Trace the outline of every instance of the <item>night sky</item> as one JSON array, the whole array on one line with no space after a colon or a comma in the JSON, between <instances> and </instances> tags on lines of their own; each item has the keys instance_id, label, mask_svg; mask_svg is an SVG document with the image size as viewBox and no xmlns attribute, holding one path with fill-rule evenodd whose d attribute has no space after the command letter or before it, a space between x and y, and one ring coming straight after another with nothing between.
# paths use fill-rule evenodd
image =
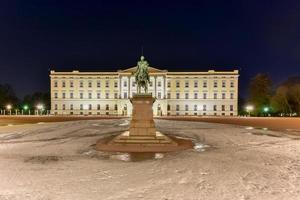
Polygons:
<instances>
[{"instance_id":1,"label":"night sky","mask_svg":"<svg viewBox=\"0 0 300 200\"><path fill-rule=\"evenodd\" d=\"M151 66L171 70L197 71L212 69L219 70L240 69L240 92L245 95L249 79L257 73L262 72L269 73L276 84L291 75L300 75L300 1L239 0L235 1L226 0L222 1L213 0L203 1L149 1L118 1L82 0L78 1L48 0L6 0L0 0L0 84L7 83L12 85L19 97L35 91L49 91L49 69L60 70L116 70L134 66L141 55L141 45L144 49L144 54Z\"/></svg>"}]
</instances>

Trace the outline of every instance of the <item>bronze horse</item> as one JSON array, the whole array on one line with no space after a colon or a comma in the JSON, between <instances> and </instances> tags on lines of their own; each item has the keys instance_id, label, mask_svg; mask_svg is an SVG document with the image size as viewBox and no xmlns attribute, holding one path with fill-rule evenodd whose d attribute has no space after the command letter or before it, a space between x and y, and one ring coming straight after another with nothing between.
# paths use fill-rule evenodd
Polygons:
<instances>
[{"instance_id":1,"label":"bronze horse","mask_svg":"<svg viewBox=\"0 0 300 200\"><path fill-rule=\"evenodd\" d=\"M148 63L144 58L145 57L141 56L141 60L139 62L138 60L137 69L134 74L136 83L137 85L137 93L140 94L141 94L141 88L144 88L144 92L147 93L148 91L149 77L148 68L149 64Z\"/></svg>"}]
</instances>

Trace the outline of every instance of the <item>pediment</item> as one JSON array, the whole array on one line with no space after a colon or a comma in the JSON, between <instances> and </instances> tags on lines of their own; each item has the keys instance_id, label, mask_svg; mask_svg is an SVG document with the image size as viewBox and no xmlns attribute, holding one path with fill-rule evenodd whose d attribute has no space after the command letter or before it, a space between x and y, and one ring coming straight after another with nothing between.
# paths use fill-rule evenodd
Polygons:
<instances>
[{"instance_id":1,"label":"pediment","mask_svg":"<svg viewBox=\"0 0 300 200\"><path fill-rule=\"evenodd\" d=\"M151 73L164 73L168 71L166 70L162 70L152 67L148 67L148 72ZM120 70L117 72L124 73L132 73L136 71L137 67L136 65L135 67L132 67L124 70Z\"/></svg>"}]
</instances>

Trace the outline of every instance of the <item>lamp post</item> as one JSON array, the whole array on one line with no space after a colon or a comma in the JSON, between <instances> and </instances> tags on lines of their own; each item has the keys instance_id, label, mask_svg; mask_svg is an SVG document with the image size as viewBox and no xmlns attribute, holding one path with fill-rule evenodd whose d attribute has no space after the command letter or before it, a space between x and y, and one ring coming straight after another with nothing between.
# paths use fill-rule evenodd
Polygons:
<instances>
[{"instance_id":1,"label":"lamp post","mask_svg":"<svg viewBox=\"0 0 300 200\"><path fill-rule=\"evenodd\" d=\"M26 112L28 109L29 108L28 105L24 105L23 107L22 114L23 116L23 109L25 112L26 115Z\"/></svg>"},{"instance_id":2,"label":"lamp post","mask_svg":"<svg viewBox=\"0 0 300 200\"><path fill-rule=\"evenodd\" d=\"M42 110L43 112L44 106L41 104L39 104L36 106L38 110L38 115L40 111L41 116L42 114Z\"/></svg>"},{"instance_id":3,"label":"lamp post","mask_svg":"<svg viewBox=\"0 0 300 200\"><path fill-rule=\"evenodd\" d=\"M6 108L9 112L9 115L11 115L11 111L12 107L9 103L6 107Z\"/></svg>"},{"instance_id":4,"label":"lamp post","mask_svg":"<svg viewBox=\"0 0 300 200\"><path fill-rule=\"evenodd\" d=\"M268 113L270 109L268 108L270 107L265 107L264 106L263 111L265 114L265 116L268 116Z\"/></svg>"},{"instance_id":5,"label":"lamp post","mask_svg":"<svg viewBox=\"0 0 300 200\"><path fill-rule=\"evenodd\" d=\"M254 109L255 108L251 105L247 105L246 108L246 113L247 111L250 117L251 115L251 113Z\"/></svg>"}]
</instances>

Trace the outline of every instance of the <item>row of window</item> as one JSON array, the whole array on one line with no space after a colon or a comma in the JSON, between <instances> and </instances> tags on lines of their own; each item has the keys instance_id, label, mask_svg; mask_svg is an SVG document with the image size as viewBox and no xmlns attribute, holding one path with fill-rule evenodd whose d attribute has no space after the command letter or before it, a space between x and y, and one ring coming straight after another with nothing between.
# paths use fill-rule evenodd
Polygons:
<instances>
[{"instance_id":1,"label":"row of window","mask_svg":"<svg viewBox=\"0 0 300 200\"><path fill-rule=\"evenodd\" d=\"M222 88L226 88L226 80L223 80L221 83ZM69 81L69 87L72 88L74 87L74 83L73 81ZM106 80L105 83L105 87L108 88L110 83L109 80ZM84 82L82 81L79 82L79 87L82 88L84 87ZM91 81L88 82L88 87L91 88L93 87L93 82ZM213 86L215 88L219 87L218 86L218 81L214 81ZM101 87L101 82L99 81L97 81L96 85L98 89L99 88ZM235 87L234 81L230 81L230 87L233 88ZM157 84L158 88L162 86L162 82L158 80ZM176 88L180 88L180 81L176 81ZM185 81L185 88L189 88L189 81ZM194 88L198 88L198 81L194 81ZM207 88L207 81L203 81L203 88ZM66 81L62 81L62 87L65 88L66 86ZM118 86L118 81L114 81L114 87L117 88ZM54 87L58 87L58 81L54 81ZM167 87L169 88L171 87L171 83L169 80L167 83ZM123 86L126 87L127 87L127 81L123 81ZM135 81L132 82L132 87L135 87L136 85ZM149 86L152 87L153 85L153 81L150 81Z\"/></svg>"},{"instance_id":2,"label":"row of window","mask_svg":"<svg viewBox=\"0 0 300 200\"><path fill-rule=\"evenodd\" d=\"M89 99L92 99L93 97L92 93L90 91L87 95L88 100ZM189 94L190 93L184 93L184 98L186 99L190 99ZM82 92L79 93L79 98L82 99L84 99L84 93ZM162 99L162 93L160 92L157 93L157 98L160 99ZM66 93L64 92L62 92L62 94L61 98L63 99L67 98ZM198 93L194 93L193 99L198 99L199 97ZM226 99L226 93L221 93L221 99ZM72 92L70 93L69 94L69 98L72 99L74 98L74 93ZM218 93L214 93L213 95L213 99L218 99ZM123 98L127 99L128 97L127 92L124 92L123 94ZM97 99L101 99L101 93L97 93L96 96ZM202 97L203 99L207 99L207 93L203 93ZM234 93L230 93L229 96L230 99L234 99ZM109 99L109 92L105 93L105 99ZM56 99L58 98L58 94L56 91L54 94L54 98ZM167 99L171 99L171 93L167 93ZM180 99L180 93L176 93L176 99ZM118 93L114 93L114 98L117 99L118 99Z\"/></svg>"},{"instance_id":3,"label":"row of window","mask_svg":"<svg viewBox=\"0 0 300 200\"><path fill-rule=\"evenodd\" d=\"M184 111L190 111L188 110L193 109L188 106L190 105L185 105L184 107ZM202 105L202 111L208 111L207 105ZM197 110L199 109L197 104L196 103L193 107L194 112L195 111L199 111ZM212 110L214 111L218 111L218 107L217 105L213 105ZM180 105L176 105L176 109L174 110L178 111L182 111L180 107ZM226 111L226 107L225 105L221 105L221 111ZM232 105L229 106L229 111L234 111L234 106ZM168 104L167 106L167 110L170 111L171 109L171 105Z\"/></svg>"},{"instance_id":4,"label":"row of window","mask_svg":"<svg viewBox=\"0 0 300 200\"><path fill-rule=\"evenodd\" d=\"M79 106L80 111L81 110L92 110L93 108L92 104L85 105L81 104ZM69 105L69 110L74 110L74 105L72 104ZM110 110L110 108L109 104L106 104L105 106L105 110ZM101 110L101 108L100 104L97 104L96 108L97 110ZM64 104L62 104L62 108L60 109L65 110L66 110L66 105ZM56 104L54 104L54 110L58 110L58 105ZM118 110L118 106L116 103L114 106L114 110Z\"/></svg>"}]
</instances>

